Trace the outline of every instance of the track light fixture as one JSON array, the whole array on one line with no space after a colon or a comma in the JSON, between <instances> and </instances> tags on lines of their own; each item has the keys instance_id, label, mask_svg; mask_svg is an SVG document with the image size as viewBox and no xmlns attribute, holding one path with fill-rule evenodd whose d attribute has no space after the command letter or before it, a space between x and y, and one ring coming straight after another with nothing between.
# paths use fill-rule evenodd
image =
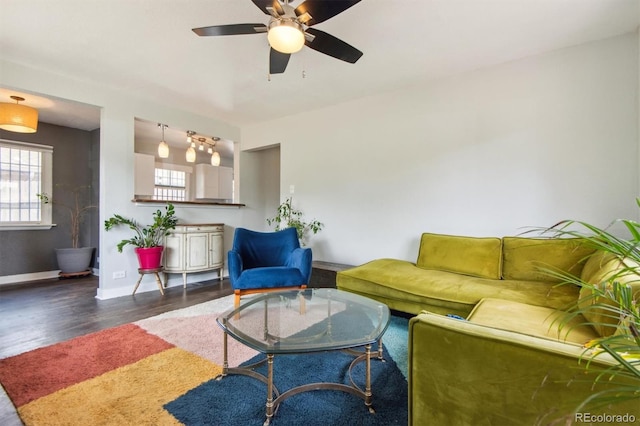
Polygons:
<instances>
[{"instance_id":1,"label":"track light fixture","mask_svg":"<svg viewBox=\"0 0 640 426\"><path fill-rule=\"evenodd\" d=\"M196 132L190 131L189 130L185 133L187 133L187 143L192 146L193 146L192 143L193 145L192 137L195 133Z\"/></svg>"},{"instance_id":2,"label":"track light fixture","mask_svg":"<svg viewBox=\"0 0 640 426\"><path fill-rule=\"evenodd\" d=\"M211 155L211 164L214 166L219 166L221 159L220 154L216 151L215 147L220 138L216 137L212 138L213 142L208 142L206 138L197 136L195 132L191 131L187 131L187 142L189 146L186 152L186 161L192 163L196 161L197 154L196 147L198 142L198 151L204 151L207 147L207 153Z\"/></svg>"}]
</instances>

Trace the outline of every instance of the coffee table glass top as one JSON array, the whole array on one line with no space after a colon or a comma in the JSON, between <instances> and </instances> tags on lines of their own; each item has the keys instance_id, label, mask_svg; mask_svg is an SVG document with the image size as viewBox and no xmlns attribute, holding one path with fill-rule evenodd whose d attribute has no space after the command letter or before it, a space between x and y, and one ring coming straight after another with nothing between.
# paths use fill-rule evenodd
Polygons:
<instances>
[{"instance_id":1,"label":"coffee table glass top","mask_svg":"<svg viewBox=\"0 0 640 426\"><path fill-rule=\"evenodd\" d=\"M267 354L297 353L352 348L377 342L385 332L390 320L390 309L381 302L341 290L322 288L269 293L244 300L238 308L229 311L217 318L218 324L230 335L242 343L254 349Z\"/></svg>"}]
</instances>

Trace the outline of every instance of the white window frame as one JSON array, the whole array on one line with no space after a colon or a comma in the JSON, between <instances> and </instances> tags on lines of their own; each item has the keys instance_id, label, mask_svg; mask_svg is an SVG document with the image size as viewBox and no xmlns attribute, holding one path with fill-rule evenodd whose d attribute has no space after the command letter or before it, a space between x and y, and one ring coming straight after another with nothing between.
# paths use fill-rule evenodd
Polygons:
<instances>
[{"instance_id":1,"label":"white window frame","mask_svg":"<svg viewBox=\"0 0 640 426\"><path fill-rule=\"evenodd\" d=\"M185 201L190 200L191 192L190 188L191 184L191 176L193 172L193 167L169 163L155 162L154 169L154 189L155 187L155 169L164 169L176 171L181 171L185 173ZM165 199L160 201L166 201Z\"/></svg>"},{"instance_id":2,"label":"white window frame","mask_svg":"<svg viewBox=\"0 0 640 426\"><path fill-rule=\"evenodd\" d=\"M52 184L53 148L52 146L22 142L4 139L0 139L0 146L15 149L22 149L40 152L42 156L41 171L41 192L52 195L53 182ZM26 222L0 222L0 231L13 230L32 230L49 229L55 225L52 222L52 205L40 202L40 221Z\"/></svg>"}]
</instances>

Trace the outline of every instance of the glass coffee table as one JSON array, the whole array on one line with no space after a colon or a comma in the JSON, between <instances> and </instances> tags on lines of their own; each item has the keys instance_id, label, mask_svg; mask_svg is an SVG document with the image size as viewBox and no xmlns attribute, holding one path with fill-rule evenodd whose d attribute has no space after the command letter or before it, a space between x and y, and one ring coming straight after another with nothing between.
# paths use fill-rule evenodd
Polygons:
<instances>
[{"instance_id":1,"label":"glass coffee table","mask_svg":"<svg viewBox=\"0 0 640 426\"><path fill-rule=\"evenodd\" d=\"M246 300L237 308L229 311L216 319L224 332L223 349L223 371L218 380L229 374L243 374L264 382L267 386L266 413L265 425L269 424L280 403L287 398L302 392L323 389L340 390L361 397L369 410L373 412L370 370L371 357L383 360L381 339L390 322L390 310L385 304L362 296L340 290L323 288L292 291L272 292ZM274 386L273 360L275 355L299 354L328 351L343 350L355 355L349 369L350 384L325 382L311 383L295 387L282 393ZM240 367L228 367L227 338L228 334L245 345L266 355L265 359L253 364ZM351 372L354 366L364 360L365 364L364 390L353 381ZM260 374L254 369L267 362L267 375ZM377 343L377 350L372 353L372 344Z\"/></svg>"}]
</instances>

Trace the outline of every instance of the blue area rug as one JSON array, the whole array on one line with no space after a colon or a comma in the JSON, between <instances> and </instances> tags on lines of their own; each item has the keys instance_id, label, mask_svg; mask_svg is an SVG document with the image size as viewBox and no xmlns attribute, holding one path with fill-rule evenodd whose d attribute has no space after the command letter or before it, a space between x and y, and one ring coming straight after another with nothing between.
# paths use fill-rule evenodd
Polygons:
<instances>
[{"instance_id":1,"label":"blue area rug","mask_svg":"<svg viewBox=\"0 0 640 426\"><path fill-rule=\"evenodd\" d=\"M392 317L391 323L383 338L384 362L373 359L371 363L371 377L374 414L370 413L361 398L346 392L331 390L317 390L294 395L281 403L271 424L275 426L296 425L378 425L408 424L407 408L408 386L406 378L407 336L407 318ZM266 385L260 381L243 375L230 375L220 380L209 380L163 407L186 426L204 425L262 425L265 419ZM333 382L350 384L348 370L353 356L337 351L297 355L277 355L274 359L274 385L282 392L299 385L315 382ZM353 379L360 388L364 390L365 363L361 362L352 369ZM260 354L242 365L247 365L263 359L264 355ZM266 364L255 370L266 376ZM399 358L400 369L394 358Z\"/></svg>"}]
</instances>

